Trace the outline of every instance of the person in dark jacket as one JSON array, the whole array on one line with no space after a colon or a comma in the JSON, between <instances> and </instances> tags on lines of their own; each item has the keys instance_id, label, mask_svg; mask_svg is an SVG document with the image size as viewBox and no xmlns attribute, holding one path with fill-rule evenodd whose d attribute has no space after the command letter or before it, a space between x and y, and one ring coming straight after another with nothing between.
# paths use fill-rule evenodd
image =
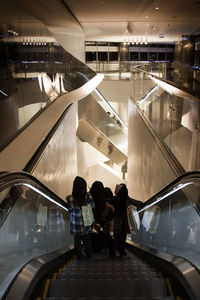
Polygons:
<instances>
[{"instance_id":1,"label":"person in dark jacket","mask_svg":"<svg viewBox=\"0 0 200 300\"><path fill-rule=\"evenodd\" d=\"M105 186L103 193L105 205L105 207L102 215L103 229L105 236L105 245L107 249L108 247L109 255L111 256L115 256L115 248L114 229L114 213L113 198L113 194L110 188L106 187Z\"/></svg>"},{"instance_id":2,"label":"person in dark jacket","mask_svg":"<svg viewBox=\"0 0 200 300\"><path fill-rule=\"evenodd\" d=\"M104 209L103 192L104 187L102 182L100 181L95 181L92 185L90 191L91 194L95 204L95 208L94 213L95 222L100 225L101 225L101 216Z\"/></svg>"},{"instance_id":3,"label":"person in dark jacket","mask_svg":"<svg viewBox=\"0 0 200 300\"><path fill-rule=\"evenodd\" d=\"M127 217L127 212L128 196L128 192L127 188L125 184L118 184L117 186L116 184L115 192L116 196L114 198L114 235L116 246L116 248L119 252L120 256L125 256L126 254L125 248L126 234L130 233Z\"/></svg>"},{"instance_id":4,"label":"person in dark jacket","mask_svg":"<svg viewBox=\"0 0 200 300\"><path fill-rule=\"evenodd\" d=\"M91 194L93 198L95 204L95 208L94 213L95 223L91 234L92 248L94 252L101 252L105 247L105 239L102 227L102 214L105 206L103 198L103 193L104 187L102 182L100 181L95 181L92 185L90 191Z\"/></svg>"}]
</instances>

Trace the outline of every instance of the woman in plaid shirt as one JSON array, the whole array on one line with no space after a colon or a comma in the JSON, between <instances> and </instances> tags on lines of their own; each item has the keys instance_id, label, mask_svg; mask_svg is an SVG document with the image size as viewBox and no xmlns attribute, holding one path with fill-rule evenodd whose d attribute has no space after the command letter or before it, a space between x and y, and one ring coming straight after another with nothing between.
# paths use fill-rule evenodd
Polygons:
<instances>
[{"instance_id":1,"label":"woman in plaid shirt","mask_svg":"<svg viewBox=\"0 0 200 300\"><path fill-rule=\"evenodd\" d=\"M91 255L92 250L90 236L89 234L91 230L91 226L84 226L83 218L82 213L82 205L87 205L85 204L91 203L92 210L93 208L94 210L95 206L95 205L92 197L90 193L87 192L87 185L85 180L81 177L77 176L74 180L73 184L72 195L67 196L67 201L72 210L71 214L70 229L71 234L74 236L74 244L75 252L78 258L78 259L82 259L84 256L82 252L82 248L81 243L82 241L85 248L85 252L87 257L90 257Z\"/></svg>"}]
</instances>

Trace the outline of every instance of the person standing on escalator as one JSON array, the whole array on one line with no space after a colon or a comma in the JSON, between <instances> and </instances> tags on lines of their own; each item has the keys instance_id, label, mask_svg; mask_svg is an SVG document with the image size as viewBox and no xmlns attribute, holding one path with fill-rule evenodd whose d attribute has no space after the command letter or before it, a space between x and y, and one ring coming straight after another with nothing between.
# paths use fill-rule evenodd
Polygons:
<instances>
[{"instance_id":1,"label":"person standing on escalator","mask_svg":"<svg viewBox=\"0 0 200 300\"><path fill-rule=\"evenodd\" d=\"M126 235L131 232L130 231L127 218L127 206L129 197L128 196L128 190L125 184L121 183L123 184L117 184L115 190L115 195L113 203L114 207L114 236L116 247L116 251L117 249L121 257L126 255L125 247Z\"/></svg>"},{"instance_id":2,"label":"person standing on escalator","mask_svg":"<svg viewBox=\"0 0 200 300\"><path fill-rule=\"evenodd\" d=\"M82 206L89 204L91 204L92 209L94 209L95 205L93 200L91 194L87 192L87 185L85 180L81 177L78 176L74 179L72 191L72 195L67 196L67 201L71 209L70 231L71 233L74 237L74 244L75 252L77 256L78 260L79 259L85 258L82 252L82 243L84 244L86 257L90 258L92 252L90 236L91 226L85 226L84 224L82 212Z\"/></svg>"}]
</instances>

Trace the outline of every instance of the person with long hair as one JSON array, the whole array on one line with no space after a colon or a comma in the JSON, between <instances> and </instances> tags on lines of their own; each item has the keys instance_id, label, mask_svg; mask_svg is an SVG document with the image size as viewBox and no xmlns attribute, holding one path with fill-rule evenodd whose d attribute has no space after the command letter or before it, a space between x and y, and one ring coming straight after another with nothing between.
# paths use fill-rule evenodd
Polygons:
<instances>
[{"instance_id":1,"label":"person with long hair","mask_svg":"<svg viewBox=\"0 0 200 300\"><path fill-rule=\"evenodd\" d=\"M74 237L74 244L75 252L77 256L78 260L79 259L85 258L82 252L82 242L85 249L85 253L88 258L91 256L92 249L91 248L91 243L90 236L91 226L85 226L84 224L82 212L82 206L90 203L93 210L95 207L95 205L93 200L91 194L87 192L87 184L85 180L81 177L78 176L74 179L72 191L72 195L67 196L67 201L71 209L70 230L71 233Z\"/></svg>"},{"instance_id":2,"label":"person with long hair","mask_svg":"<svg viewBox=\"0 0 200 300\"><path fill-rule=\"evenodd\" d=\"M95 204L95 208L94 212L95 222L100 225L101 225L101 219L102 213L104 209L103 191L104 189L103 183L100 181L94 181L92 185L90 191L91 194L93 198Z\"/></svg>"},{"instance_id":3,"label":"person with long hair","mask_svg":"<svg viewBox=\"0 0 200 300\"><path fill-rule=\"evenodd\" d=\"M104 208L105 205L103 197L103 193L104 187L102 182L100 181L94 181L90 189L90 192L94 201L95 205L94 216L95 220L94 229L91 235L92 247L93 251L96 252L101 252L105 247L105 240L102 227L102 215Z\"/></svg>"},{"instance_id":4,"label":"person with long hair","mask_svg":"<svg viewBox=\"0 0 200 300\"><path fill-rule=\"evenodd\" d=\"M130 233L130 231L127 218L127 210L128 194L128 190L125 184L121 183L123 184L120 184L116 185L115 192L114 203L113 201L114 207L114 235L116 246L116 248L119 252L120 256L122 256L126 255L125 247L126 235L126 234Z\"/></svg>"},{"instance_id":5,"label":"person with long hair","mask_svg":"<svg viewBox=\"0 0 200 300\"><path fill-rule=\"evenodd\" d=\"M110 256L115 256L115 248L114 229L114 213L113 198L113 194L110 188L109 187L105 187L103 192L105 205L104 211L102 215L103 228L105 236L105 244Z\"/></svg>"}]
</instances>

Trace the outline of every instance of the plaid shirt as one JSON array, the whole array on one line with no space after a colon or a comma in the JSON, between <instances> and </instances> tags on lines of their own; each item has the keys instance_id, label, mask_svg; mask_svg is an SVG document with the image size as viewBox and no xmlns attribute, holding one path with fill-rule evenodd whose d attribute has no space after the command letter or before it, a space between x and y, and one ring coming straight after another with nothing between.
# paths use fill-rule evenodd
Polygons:
<instances>
[{"instance_id":1,"label":"plaid shirt","mask_svg":"<svg viewBox=\"0 0 200 300\"><path fill-rule=\"evenodd\" d=\"M82 210L78 205L73 199L72 195L70 195L67 197L67 201L70 206L72 210L71 214L70 229L71 234L76 235L82 235L89 232L91 230L91 226L89 226L85 227L83 222L82 211ZM91 203L91 205L92 209L96 208L92 197L90 193L87 193L86 198L85 204Z\"/></svg>"},{"instance_id":2,"label":"plaid shirt","mask_svg":"<svg viewBox=\"0 0 200 300\"><path fill-rule=\"evenodd\" d=\"M60 208L55 206L56 205L51 205L53 206L50 206L49 210L48 227L49 233L60 233L64 232L64 220L63 215Z\"/></svg>"}]
</instances>

